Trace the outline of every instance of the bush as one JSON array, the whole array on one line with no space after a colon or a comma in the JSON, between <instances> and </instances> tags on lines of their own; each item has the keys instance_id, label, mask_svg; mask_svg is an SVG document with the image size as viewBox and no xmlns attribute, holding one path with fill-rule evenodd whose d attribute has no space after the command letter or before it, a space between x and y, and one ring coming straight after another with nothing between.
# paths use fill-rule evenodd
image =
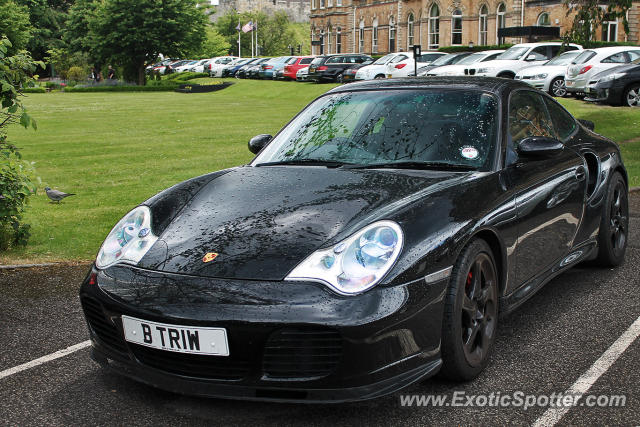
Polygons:
<instances>
[{"instance_id":1,"label":"bush","mask_svg":"<svg viewBox=\"0 0 640 427\"><path fill-rule=\"evenodd\" d=\"M46 89L42 87L28 87L30 88L26 88L22 89L22 93L46 93Z\"/></svg>"},{"instance_id":2,"label":"bush","mask_svg":"<svg viewBox=\"0 0 640 427\"><path fill-rule=\"evenodd\" d=\"M69 87L65 89L65 92L83 93L96 92L149 92L168 91L172 91L179 87L179 84L165 84L161 85L150 85L144 86L130 85L110 86L106 85L94 86L83 86Z\"/></svg>"},{"instance_id":3,"label":"bush","mask_svg":"<svg viewBox=\"0 0 640 427\"><path fill-rule=\"evenodd\" d=\"M208 73L184 72L183 72L181 73L174 73L169 75L165 80L174 81L180 81L184 82L191 79L209 77Z\"/></svg>"},{"instance_id":4,"label":"bush","mask_svg":"<svg viewBox=\"0 0 640 427\"><path fill-rule=\"evenodd\" d=\"M72 66L67 72L67 76L69 80L76 81L82 81L87 80L87 72L82 68L78 66Z\"/></svg>"}]
</instances>

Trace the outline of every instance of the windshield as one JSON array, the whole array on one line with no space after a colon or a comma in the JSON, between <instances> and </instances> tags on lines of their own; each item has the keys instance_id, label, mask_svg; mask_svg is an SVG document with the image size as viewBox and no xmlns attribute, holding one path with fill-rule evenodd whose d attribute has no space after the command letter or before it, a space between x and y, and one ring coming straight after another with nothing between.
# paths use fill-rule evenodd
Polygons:
<instances>
[{"instance_id":1,"label":"windshield","mask_svg":"<svg viewBox=\"0 0 640 427\"><path fill-rule=\"evenodd\" d=\"M454 56L450 54L446 55L444 55L432 62L431 65L434 66L447 65L453 58L454 60Z\"/></svg>"},{"instance_id":2,"label":"windshield","mask_svg":"<svg viewBox=\"0 0 640 427\"><path fill-rule=\"evenodd\" d=\"M323 60L327 57L315 57L311 63L311 65L317 65L323 62Z\"/></svg>"},{"instance_id":3,"label":"windshield","mask_svg":"<svg viewBox=\"0 0 640 427\"><path fill-rule=\"evenodd\" d=\"M594 51L586 50L579 55L570 63L575 64L582 64L586 62L594 56L597 54Z\"/></svg>"},{"instance_id":4,"label":"windshield","mask_svg":"<svg viewBox=\"0 0 640 427\"><path fill-rule=\"evenodd\" d=\"M550 60L546 63L543 65L569 65L573 59L581 53L580 51L570 51L572 52L567 52L560 55Z\"/></svg>"},{"instance_id":5,"label":"windshield","mask_svg":"<svg viewBox=\"0 0 640 427\"><path fill-rule=\"evenodd\" d=\"M500 60L517 60L524 56L526 52L531 48L527 47L523 47L513 46L501 54L495 59Z\"/></svg>"},{"instance_id":6,"label":"windshield","mask_svg":"<svg viewBox=\"0 0 640 427\"><path fill-rule=\"evenodd\" d=\"M360 166L394 163L423 163L486 169L491 166L497 132L497 102L494 96L480 91L443 89L425 90L403 90L363 91L333 94L321 97L310 105L276 136L254 161L253 165L280 163L330 163Z\"/></svg>"},{"instance_id":7,"label":"windshield","mask_svg":"<svg viewBox=\"0 0 640 427\"><path fill-rule=\"evenodd\" d=\"M386 64L386 62L393 58L395 54L388 54L376 60L373 64L376 65L381 65Z\"/></svg>"},{"instance_id":8,"label":"windshield","mask_svg":"<svg viewBox=\"0 0 640 427\"><path fill-rule=\"evenodd\" d=\"M487 56L487 54L481 53L476 53L468 56L456 63L459 65L467 65L472 64L481 60L485 57Z\"/></svg>"}]
</instances>

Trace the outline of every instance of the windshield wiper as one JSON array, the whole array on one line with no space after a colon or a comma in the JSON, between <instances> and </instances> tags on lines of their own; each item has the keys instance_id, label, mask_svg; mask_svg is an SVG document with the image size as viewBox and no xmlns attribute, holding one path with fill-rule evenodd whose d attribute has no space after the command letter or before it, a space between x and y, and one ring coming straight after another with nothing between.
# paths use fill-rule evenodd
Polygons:
<instances>
[{"instance_id":1,"label":"windshield wiper","mask_svg":"<svg viewBox=\"0 0 640 427\"><path fill-rule=\"evenodd\" d=\"M355 169L373 169L377 168L408 169L440 169L445 170L468 171L472 171L477 169L476 167L468 165L457 164L442 162L428 162L406 161L404 162L397 162L377 163L347 166L344 168Z\"/></svg>"},{"instance_id":2,"label":"windshield wiper","mask_svg":"<svg viewBox=\"0 0 640 427\"><path fill-rule=\"evenodd\" d=\"M354 165L350 163L332 160L310 159L292 159L290 160L286 160L269 162L261 163L255 165L256 167L265 166L292 165L301 165L320 166L324 166L328 168L335 168L347 165Z\"/></svg>"}]
</instances>

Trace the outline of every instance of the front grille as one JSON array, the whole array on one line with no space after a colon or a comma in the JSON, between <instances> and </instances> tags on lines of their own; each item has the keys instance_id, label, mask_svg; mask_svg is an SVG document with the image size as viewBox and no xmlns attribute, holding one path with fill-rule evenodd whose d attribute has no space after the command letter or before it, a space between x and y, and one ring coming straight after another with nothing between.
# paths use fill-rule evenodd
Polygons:
<instances>
[{"instance_id":1,"label":"front grille","mask_svg":"<svg viewBox=\"0 0 640 427\"><path fill-rule=\"evenodd\" d=\"M125 344L114 324L106 316L99 302L91 298L84 297L80 300L88 323L91 329L102 343L103 344L113 349L122 353L126 353L127 349Z\"/></svg>"},{"instance_id":2,"label":"front grille","mask_svg":"<svg viewBox=\"0 0 640 427\"><path fill-rule=\"evenodd\" d=\"M228 356L220 356L189 354L156 349L151 348L135 344L130 344L135 357L143 364L163 371L190 377L234 381L241 380L247 376L250 368L249 362L235 360Z\"/></svg>"},{"instance_id":3,"label":"front grille","mask_svg":"<svg viewBox=\"0 0 640 427\"><path fill-rule=\"evenodd\" d=\"M342 341L338 332L330 329L283 329L272 333L265 345L263 360L263 371L267 378L297 378L304 379L324 377L332 373L339 364L342 353Z\"/></svg>"}]
</instances>

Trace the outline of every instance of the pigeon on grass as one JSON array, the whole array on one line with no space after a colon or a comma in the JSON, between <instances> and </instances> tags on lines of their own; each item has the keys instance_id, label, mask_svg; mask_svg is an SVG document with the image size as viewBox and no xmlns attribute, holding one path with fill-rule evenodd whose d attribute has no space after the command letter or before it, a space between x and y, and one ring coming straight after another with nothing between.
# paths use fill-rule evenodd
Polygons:
<instances>
[{"instance_id":1,"label":"pigeon on grass","mask_svg":"<svg viewBox=\"0 0 640 427\"><path fill-rule=\"evenodd\" d=\"M52 202L56 202L59 204L61 200L67 197L75 195L74 193L66 193L56 190L54 190L49 187L45 187L45 191L48 197Z\"/></svg>"}]
</instances>

